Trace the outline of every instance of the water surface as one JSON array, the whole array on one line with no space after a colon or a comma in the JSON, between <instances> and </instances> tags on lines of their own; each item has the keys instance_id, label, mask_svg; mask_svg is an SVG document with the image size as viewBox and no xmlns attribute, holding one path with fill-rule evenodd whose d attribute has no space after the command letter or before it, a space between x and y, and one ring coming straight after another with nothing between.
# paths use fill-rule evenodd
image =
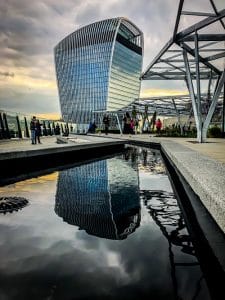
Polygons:
<instances>
[{"instance_id":1,"label":"water surface","mask_svg":"<svg viewBox=\"0 0 225 300\"><path fill-rule=\"evenodd\" d=\"M209 292L182 215L165 171L159 152L142 148L134 147L122 155L57 172L13 184L0 188L0 196L21 196L29 200L29 205L16 212L0 215L0 228L1 232L0 247L0 298L5 300L12 299L124 299L200 299L210 299Z\"/></svg>"}]
</instances>

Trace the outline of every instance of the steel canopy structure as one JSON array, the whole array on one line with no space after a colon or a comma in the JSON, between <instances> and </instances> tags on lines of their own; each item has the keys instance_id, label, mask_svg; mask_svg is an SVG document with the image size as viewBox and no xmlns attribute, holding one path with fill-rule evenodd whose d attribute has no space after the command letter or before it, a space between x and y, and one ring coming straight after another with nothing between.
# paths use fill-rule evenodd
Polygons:
<instances>
[{"instance_id":1,"label":"steel canopy structure","mask_svg":"<svg viewBox=\"0 0 225 300\"><path fill-rule=\"evenodd\" d=\"M157 115L161 116L172 117L180 115L186 115L190 116L193 115L192 103L191 98L189 94L180 94L182 95L163 96L159 96L140 98L136 100L128 106L118 111L124 113L127 111L131 112L135 108L137 112L142 113L144 112L146 107L148 107L148 113L153 114L156 110ZM216 109L219 114L222 110L223 102L223 98L221 94L216 105ZM202 94L202 99L205 104L204 108L205 114L209 108L209 104L207 105L208 94ZM209 96L212 97L212 95Z\"/></svg>"},{"instance_id":2,"label":"steel canopy structure","mask_svg":"<svg viewBox=\"0 0 225 300\"><path fill-rule=\"evenodd\" d=\"M209 6L208 11L204 12L197 12L189 10L185 10L184 6L190 4L191 1L180 0L173 35L163 48L142 74L141 77L142 80L183 80L186 82L190 96L197 129L197 139L200 143L206 141L206 136L208 128L216 107L218 100L221 96L222 90L224 90L225 76L225 8L219 10L213 0L205 0L204 3L208 2ZM179 32L178 29L184 15L187 23L187 18L191 16L191 21L195 21L192 25ZM207 83L207 93L202 94L202 79ZM222 123L224 132L225 127L224 116L224 95L223 98L223 118ZM196 23L196 17L202 18Z\"/></svg>"}]
</instances>

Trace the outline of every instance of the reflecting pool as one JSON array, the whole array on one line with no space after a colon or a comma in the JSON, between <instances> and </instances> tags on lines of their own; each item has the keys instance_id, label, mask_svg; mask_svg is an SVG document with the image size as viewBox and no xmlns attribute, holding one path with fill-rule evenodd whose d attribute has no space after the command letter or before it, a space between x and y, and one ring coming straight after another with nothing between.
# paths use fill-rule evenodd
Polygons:
<instances>
[{"instance_id":1,"label":"reflecting pool","mask_svg":"<svg viewBox=\"0 0 225 300\"><path fill-rule=\"evenodd\" d=\"M15 183L0 188L0 197L23 197L29 201L28 205L11 213L0 214L0 228L1 232L0 247L0 299L8 300L15 299L122 299L163 299L167 300L174 299L211 299L195 250L168 178L159 151L132 146L123 154L107 159L90 163Z\"/></svg>"}]
</instances>

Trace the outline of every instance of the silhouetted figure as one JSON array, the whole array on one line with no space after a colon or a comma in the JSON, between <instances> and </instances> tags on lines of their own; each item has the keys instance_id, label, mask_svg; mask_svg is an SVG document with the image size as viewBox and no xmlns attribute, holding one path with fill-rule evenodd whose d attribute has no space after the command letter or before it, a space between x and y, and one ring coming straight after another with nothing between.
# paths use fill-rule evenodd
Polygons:
<instances>
[{"instance_id":1,"label":"silhouetted figure","mask_svg":"<svg viewBox=\"0 0 225 300\"><path fill-rule=\"evenodd\" d=\"M151 118L150 131L152 126L152 131L154 131L154 129L156 121L156 110L153 114L152 118Z\"/></svg>"},{"instance_id":2,"label":"silhouetted figure","mask_svg":"<svg viewBox=\"0 0 225 300\"><path fill-rule=\"evenodd\" d=\"M124 131L123 129L124 134L128 134L131 133L131 118L129 112L126 112L126 113L123 119L124 123Z\"/></svg>"},{"instance_id":3,"label":"silhouetted figure","mask_svg":"<svg viewBox=\"0 0 225 300\"><path fill-rule=\"evenodd\" d=\"M97 127L96 122L95 124L95 120L94 122L90 122L88 130L89 133L95 133L95 131Z\"/></svg>"},{"instance_id":4,"label":"silhouetted figure","mask_svg":"<svg viewBox=\"0 0 225 300\"><path fill-rule=\"evenodd\" d=\"M36 120L35 133L35 142L41 143L40 139L41 133L41 127L42 125L39 120Z\"/></svg>"},{"instance_id":5,"label":"silhouetted figure","mask_svg":"<svg viewBox=\"0 0 225 300\"><path fill-rule=\"evenodd\" d=\"M109 128L110 120L108 115L104 115L103 120L104 128L106 136L108 133Z\"/></svg>"},{"instance_id":6,"label":"silhouetted figure","mask_svg":"<svg viewBox=\"0 0 225 300\"><path fill-rule=\"evenodd\" d=\"M57 122L55 129L55 135L60 135L60 127L58 123Z\"/></svg>"}]
</instances>

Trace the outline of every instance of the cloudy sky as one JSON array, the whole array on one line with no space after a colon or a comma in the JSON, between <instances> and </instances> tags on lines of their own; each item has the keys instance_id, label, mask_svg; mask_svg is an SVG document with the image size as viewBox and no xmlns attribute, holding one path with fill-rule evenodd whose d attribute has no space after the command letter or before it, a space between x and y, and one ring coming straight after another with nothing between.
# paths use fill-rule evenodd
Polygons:
<instances>
[{"instance_id":1,"label":"cloudy sky","mask_svg":"<svg viewBox=\"0 0 225 300\"><path fill-rule=\"evenodd\" d=\"M144 70L172 35L179 1L175 0L86 0L45 0L41 1L19 0L5 0L0 2L0 108L10 111L51 115L60 115L58 93L56 83L53 50L54 46L63 38L80 27L102 19L121 16L127 17L143 31L145 47L143 68ZM184 83L166 83L162 82L144 82L141 91L141 95L154 95L163 93L184 92L186 88ZM204 5L209 0L200 0Z\"/></svg>"}]
</instances>

